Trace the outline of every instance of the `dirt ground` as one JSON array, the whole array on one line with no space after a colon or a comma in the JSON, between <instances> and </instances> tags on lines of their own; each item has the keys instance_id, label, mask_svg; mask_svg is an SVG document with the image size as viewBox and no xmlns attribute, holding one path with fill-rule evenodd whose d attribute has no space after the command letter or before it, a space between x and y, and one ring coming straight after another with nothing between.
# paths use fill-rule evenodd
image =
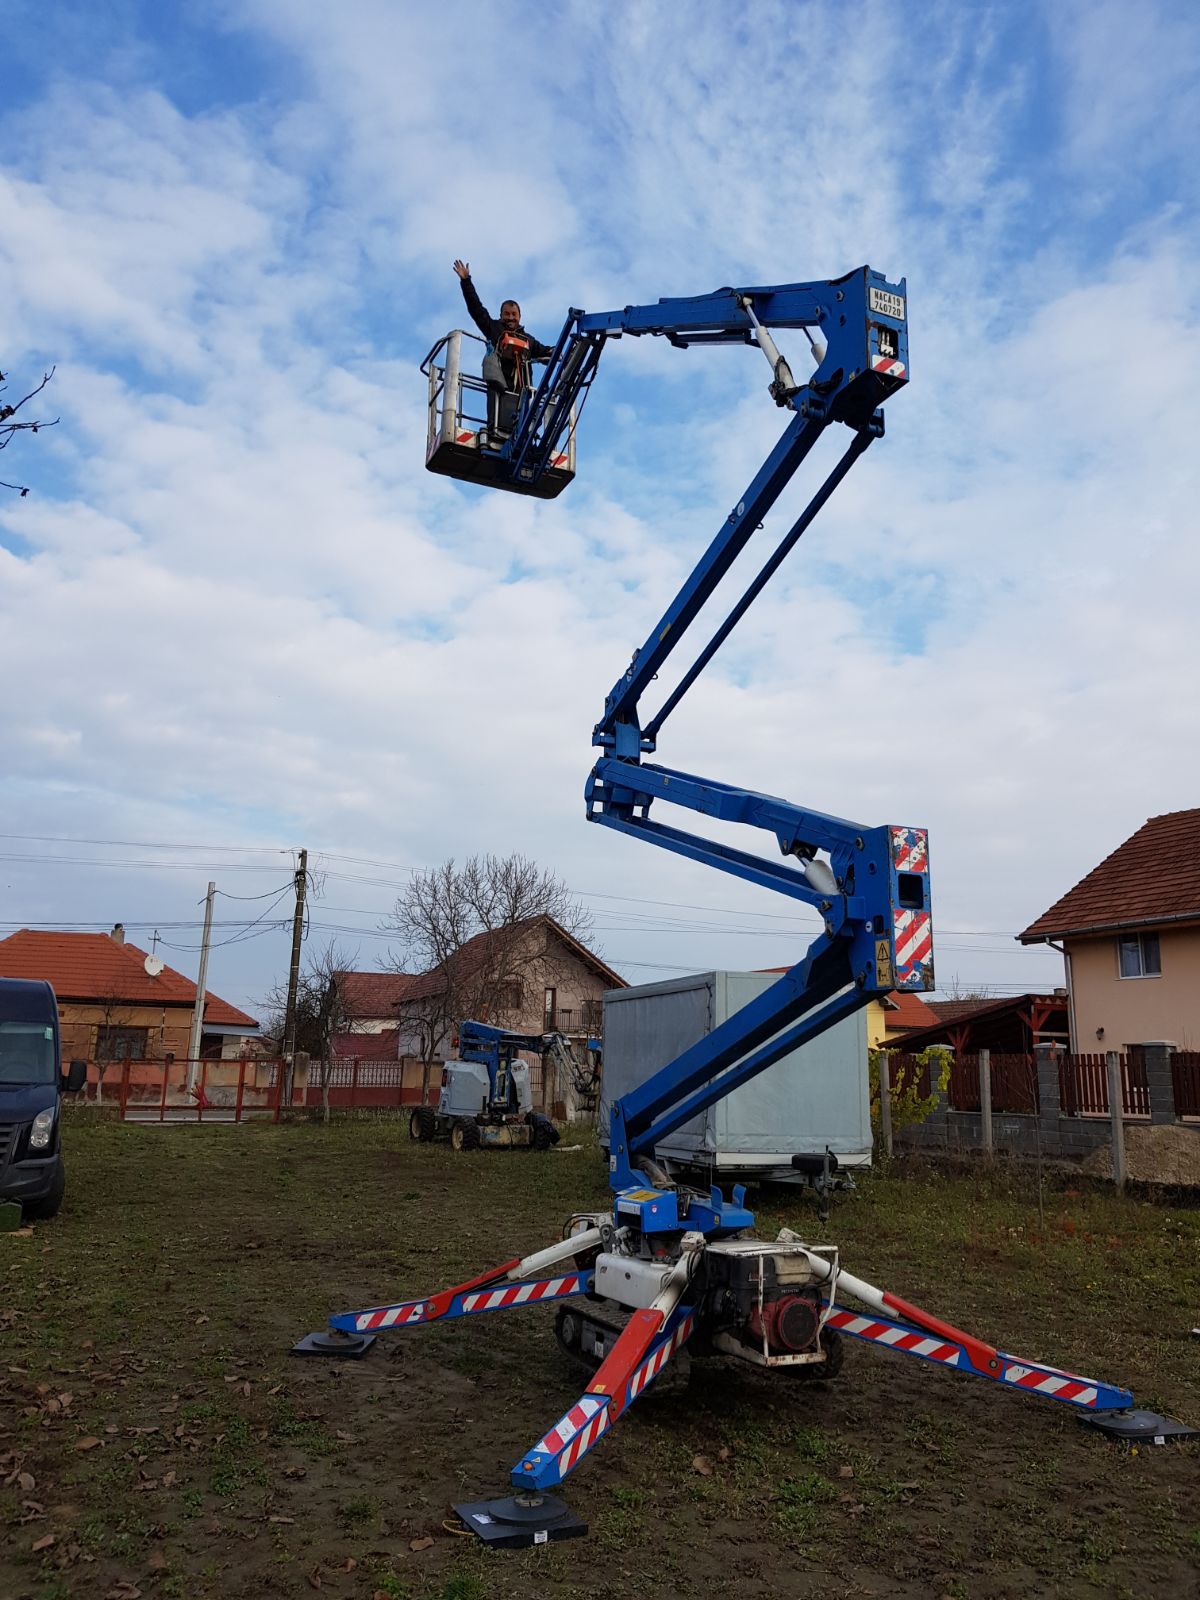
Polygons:
<instances>
[{"instance_id":1,"label":"dirt ground","mask_svg":"<svg viewBox=\"0 0 1200 1600\"><path fill-rule=\"evenodd\" d=\"M1192 1444L1134 1450L1109 1444L1068 1410L851 1341L842 1377L815 1386L695 1363L688 1391L649 1392L568 1478L563 1497L590 1525L589 1537L516 1553L489 1551L446 1526L451 1502L506 1494L509 1468L579 1394L583 1381L554 1345L550 1310L500 1313L383 1338L364 1362L304 1362L287 1351L330 1313L432 1290L553 1240L572 1209L605 1203L597 1151L469 1154L411 1144L395 1122L285 1127L124 1127L75 1114L68 1124L69 1199L60 1218L23 1235L0 1235L0 1594L15 1600L300 1596L480 1600L502 1597L878 1596L971 1599L1200 1595L1200 1451ZM805 1199L776 1192L755 1197L762 1236L788 1223L809 1238L836 1240L850 1269L1013 1351L1131 1386L1140 1405L1200 1424L1200 1211L1140 1195L1120 1199L1101 1186L1048 1191L1041 1216L1028 1174L952 1176L917 1167L870 1178L821 1228Z\"/></svg>"}]
</instances>

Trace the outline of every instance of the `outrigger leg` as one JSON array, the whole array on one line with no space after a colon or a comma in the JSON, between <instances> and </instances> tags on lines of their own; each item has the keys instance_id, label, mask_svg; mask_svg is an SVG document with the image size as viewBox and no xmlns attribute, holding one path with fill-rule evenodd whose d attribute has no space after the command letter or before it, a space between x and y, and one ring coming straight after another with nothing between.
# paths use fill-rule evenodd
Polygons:
<instances>
[{"instance_id":1,"label":"outrigger leg","mask_svg":"<svg viewBox=\"0 0 1200 1600\"><path fill-rule=\"evenodd\" d=\"M467 1528L487 1544L513 1548L584 1535L588 1528L560 1499L543 1491L560 1484L626 1409L640 1397L694 1331L694 1309L683 1300L704 1245L700 1235L685 1236L685 1251L650 1308L636 1309L581 1397L511 1470L512 1495L495 1500L455 1505L454 1509Z\"/></svg>"},{"instance_id":2,"label":"outrigger leg","mask_svg":"<svg viewBox=\"0 0 1200 1600\"><path fill-rule=\"evenodd\" d=\"M423 1298L330 1315L329 1330L308 1335L292 1348L295 1355L363 1355L378 1332L521 1306L530 1306L591 1292L593 1281L591 1269L576 1269L545 1277L548 1268L563 1264L600 1247L606 1230L594 1225L528 1257L514 1259L464 1282ZM357 1343L361 1348L350 1348L345 1342Z\"/></svg>"},{"instance_id":3,"label":"outrigger leg","mask_svg":"<svg viewBox=\"0 0 1200 1600\"><path fill-rule=\"evenodd\" d=\"M1125 1388L1003 1352L914 1305L839 1268L833 1269L821 1255L805 1252L818 1280L832 1285L824 1301L827 1325L855 1338L1068 1405L1085 1414L1080 1419L1119 1440L1152 1440L1156 1443L1196 1436L1199 1431L1153 1412L1133 1409L1133 1394ZM867 1316L836 1305L834 1297L843 1291L872 1312ZM798 1237L785 1228L779 1240L799 1244Z\"/></svg>"}]
</instances>

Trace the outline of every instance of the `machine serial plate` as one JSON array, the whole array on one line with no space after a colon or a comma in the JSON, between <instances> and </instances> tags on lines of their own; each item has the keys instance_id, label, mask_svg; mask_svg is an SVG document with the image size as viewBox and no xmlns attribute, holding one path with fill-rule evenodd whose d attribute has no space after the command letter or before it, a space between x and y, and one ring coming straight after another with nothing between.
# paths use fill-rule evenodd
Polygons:
<instances>
[{"instance_id":1,"label":"machine serial plate","mask_svg":"<svg viewBox=\"0 0 1200 1600\"><path fill-rule=\"evenodd\" d=\"M871 313L884 315L902 322L905 318L905 302L904 297L869 286L869 309Z\"/></svg>"}]
</instances>

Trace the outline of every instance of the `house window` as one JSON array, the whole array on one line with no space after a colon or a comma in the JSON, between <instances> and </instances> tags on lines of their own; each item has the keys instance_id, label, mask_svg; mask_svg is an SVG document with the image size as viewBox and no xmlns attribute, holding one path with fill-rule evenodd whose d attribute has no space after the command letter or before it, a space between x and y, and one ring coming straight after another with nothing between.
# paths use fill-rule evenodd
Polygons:
<instances>
[{"instance_id":1,"label":"house window","mask_svg":"<svg viewBox=\"0 0 1200 1600\"><path fill-rule=\"evenodd\" d=\"M1117 941L1119 972L1120 978L1136 978L1161 975L1159 940L1157 933L1143 933L1119 937Z\"/></svg>"},{"instance_id":2,"label":"house window","mask_svg":"<svg viewBox=\"0 0 1200 1600\"><path fill-rule=\"evenodd\" d=\"M544 992L544 1029L553 1030L557 1024L557 1010L556 987L546 986Z\"/></svg>"},{"instance_id":3,"label":"house window","mask_svg":"<svg viewBox=\"0 0 1200 1600\"><path fill-rule=\"evenodd\" d=\"M101 1026L97 1028L95 1060L106 1062L121 1061L126 1059L145 1060L149 1029L125 1026Z\"/></svg>"},{"instance_id":4,"label":"house window","mask_svg":"<svg viewBox=\"0 0 1200 1600\"><path fill-rule=\"evenodd\" d=\"M508 981L500 983L496 991L498 1008L503 1011L520 1011L523 1001L523 992L521 983L517 981Z\"/></svg>"}]
</instances>

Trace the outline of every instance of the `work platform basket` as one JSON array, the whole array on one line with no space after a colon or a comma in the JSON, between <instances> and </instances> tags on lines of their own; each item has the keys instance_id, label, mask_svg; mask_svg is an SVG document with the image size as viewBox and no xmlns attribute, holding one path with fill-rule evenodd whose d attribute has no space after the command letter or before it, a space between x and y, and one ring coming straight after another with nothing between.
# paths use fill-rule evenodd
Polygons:
<instances>
[{"instance_id":1,"label":"work platform basket","mask_svg":"<svg viewBox=\"0 0 1200 1600\"><path fill-rule=\"evenodd\" d=\"M463 339L483 346L486 342L463 330L454 330L438 342L420 366L429 379L426 467L430 471L468 482L547 499L556 497L575 477L575 413L573 407L563 443L540 472L535 464L514 465L506 449L530 401L532 391L516 394L489 387L482 377L462 371Z\"/></svg>"}]
</instances>

